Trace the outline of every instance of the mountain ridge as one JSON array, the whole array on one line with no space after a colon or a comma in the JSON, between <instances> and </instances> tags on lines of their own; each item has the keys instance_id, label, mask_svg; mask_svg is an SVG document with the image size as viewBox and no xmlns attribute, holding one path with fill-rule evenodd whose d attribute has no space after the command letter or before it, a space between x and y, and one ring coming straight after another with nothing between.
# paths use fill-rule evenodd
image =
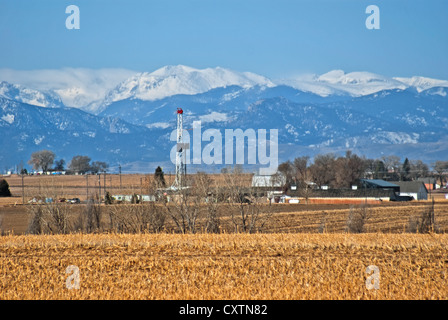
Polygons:
<instances>
[{"instance_id":1,"label":"mountain ridge","mask_svg":"<svg viewBox=\"0 0 448 320\"><path fill-rule=\"evenodd\" d=\"M437 87L448 88L448 80L442 80L419 76L407 77L388 77L366 71L346 72L338 69L319 75L315 74L298 76L285 79L270 79L264 76L250 72L240 72L220 67L199 69L182 65L169 65L150 72L140 72L120 69L102 70L79 69L67 68L63 70L42 70L42 81L35 80L39 75L39 70L30 71L33 80L27 80L26 71L16 71L21 76L14 76L14 70L5 71L0 69L0 81L7 82L13 86L20 86L24 89L38 91L44 96L50 96L54 99L64 101L64 105L78 108L98 115L111 103L124 99L158 100L171 96L181 94L196 94L203 93L216 88L236 85L244 87L262 86L271 87L286 85L303 92L312 93L325 97L334 96L345 96L360 97L385 90L398 89L403 90L413 88L419 93ZM51 105L37 102L33 105L54 107L60 103ZM53 85L51 78L54 74L55 81ZM21 101L25 102L33 102L29 99Z\"/></svg>"},{"instance_id":2,"label":"mountain ridge","mask_svg":"<svg viewBox=\"0 0 448 320\"><path fill-rule=\"evenodd\" d=\"M314 92L301 90L285 84L277 84L266 78L251 74L235 74L222 68L196 69L184 66L173 66L158 69L155 74L149 73L143 76L134 75L127 79L133 79L132 85L124 87L123 95L118 95L107 104L101 112L88 112L79 108L67 107L50 91L29 90L23 86L1 82L0 101L0 143L3 152L0 158L0 168L12 167L21 161L26 162L32 152L42 149L50 149L68 162L77 154L88 155L93 159L109 162L112 171L120 164L124 169L151 173L159 165L163 164L169 172L174 166L170 161L170 152L175 143L170 140L170 135L176 127L176 109L181 106L184 110L184 129L191 129L194 121L201 121L203 130L214 129L222 131L226 129L277 129L279 134L279 162L304 154L311 156L326 152L343 153L348 149L366 156L378 158L388 153L410 158L415 157L429 162L445 158L448 154L448 89L444 82L422 78L407 79L415 86L403 85L397 80L370 73L347 73L339 69L312 79L316 83L335 90L338 94L322 95ZM156 99L143 88L152 84L166 95ZM370 85L374 92L358 96L353 93L357 87L362 88ZM184 85L185 92L179 94L175 89L178 83ZM196 85L188 83L199 79ZM221 77L215 78L215 73L220 73ZM214 82L209 82L207 77L212 77ZM349 86L346 90L338 89ZM379 90L383 85L386 89Z\"/></svg>"}]
</instances>

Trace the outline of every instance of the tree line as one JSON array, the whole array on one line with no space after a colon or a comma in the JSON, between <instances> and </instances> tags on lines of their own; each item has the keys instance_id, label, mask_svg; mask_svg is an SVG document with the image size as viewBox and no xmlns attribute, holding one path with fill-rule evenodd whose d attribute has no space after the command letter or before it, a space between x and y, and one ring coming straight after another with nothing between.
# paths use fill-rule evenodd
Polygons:
<instances>
[{"instance_id":1,"label":"tree line","mask_svg":"<svg viewBox=\"0 0 448 320\"><path fill-rule=\"evenodd\" d=\"M32 205L27 207L31 215L27 233L38 234L54 234L78 232L88 233L99 232L137 233L149 232L153 233L162 232L195 233L199 232L216 233L226 232L247 233L263 232L273 213L273 208L251 188L247 188L247 178L235 171L222 174L223 182L217 183L210 175L201 172L186 177L188 188L183 188L176 191L169 191L166 187L163 170L158 166L152 179L148 176L146 188L150 194L155 194L155 200L146 202L140 201L133 203L118 203L111 198L105 197L105 205L101 205L100 199L88 199L86 205L81 207L73 206L66 203L54 202ZM47 197L58 198L59 189L50 189L43 193L40 197Z\"/></svg>"},{"instance_id":2,"label":"tree line","mask_svg":"<svg viewBox=\"0 0 448 320\"><path fill-rule=\"evenodd\" d=\"M448 161L437 161L431 164L432 171L427 164L420 160L409 160L407 157L402 163L400 157L394 155L384 156L378 159L369 159L365 157L361 157L348 150L344 156L337 156L333 153L321 154L316 155L312 162L309 156L303 156L281 163L278 167L278 171L282 173L286 178L287 184L295 184L299 188L309 188L309 182L315 183L318 187L327 186L334 188L350 188L363 178L376 179L382 179L388 181L412 181L422 178L432 177L438 180L442 187L446 181L446 173L448 170Z\"/></svg>"},{"instance_id":3,"label":"tree line","mask_svg":"<svg viewBox=\"0 0 448 320\"><path fill-rule=\"evenodd\" d=\"M107 163L102 161L95 161L91 162L91 158L87 156L79 155L74 156L69 163L67 169L69 170L66 170L65 165L66 164L64 159L55 160L56 158L55 153L49 150L40 150L42 151L37 151L31 154L31 158L29 159L28 164L31 165L34 170L38 170L40 169L44 172L54 171L68 171L73 173L84 174L89 172L95 174L102 172L106 172L109 167ZM25 168L21 168L20 171L21 174L26 174L27 172Z\"/></svg>"}]
</instances>

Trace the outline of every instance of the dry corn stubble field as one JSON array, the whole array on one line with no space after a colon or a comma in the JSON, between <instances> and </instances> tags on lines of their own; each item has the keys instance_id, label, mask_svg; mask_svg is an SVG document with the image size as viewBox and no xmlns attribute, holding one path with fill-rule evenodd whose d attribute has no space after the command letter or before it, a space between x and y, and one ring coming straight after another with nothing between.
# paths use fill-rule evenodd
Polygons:
<instances>
[{"instance_id":1,"label":"dry corn stubble field","mask_svg":"<svg viewBox=\"0 0 448 320\"><path fill-rule=\"evenodd\" d=\"M404 232L410 217L427 206L430 202L390 203L370 207L364 234L346 234L346 222L351 206L335 205L276 205L271 219L264 229L265 234L206 234L184 235L167 233L157 234L112 234L28 235L8 235L0 237L0 299L217 299L293 299L446 299L448 295L447 269L448 265L448 201L437 200L434 209L436 223L443 234L412 234ZM25 232L29 217L19 205L15 206L6 204L0 207L3 231L11 230L17 234ZM70 194L84 190L79 176L71 182L53 177L44 177L50 182L59 181L59 188ZM379 289L367 290L366 281L369 276L365 269L370 265L378 266L379 273ZM66 273L67 267L75 265L79 268L80 289L67 289L67 281L71 275ZM126 177L129 190L139 190L136 177ZM45 188L46 184L30 178L34 185L29 191ZM19 193L18 180L14 184L13 193ZM229 221L223 213L222 224ZM73 207L76 213L84 207Z\"/></svg>"},{"instance_id":2,"label":"dry corn stubble field","mask_svg":"<svg viewBox=\"0 0 448 320\"><path fill-rule=\"evenodd\" d=\"M112 234L87 235L83 234L40 236L5 236L0 238L0 299L250 299L446 299L448 292L447 270L448 266L448 234L297 234L204 234L190 235L168 234L142 234L134 235ZM369 274L365 270L370 264L379 267L379 288L368 290L366 284ZM68 289L66 269L73 264L79 268L79 289Z\"/></svg>"}]
</instances>

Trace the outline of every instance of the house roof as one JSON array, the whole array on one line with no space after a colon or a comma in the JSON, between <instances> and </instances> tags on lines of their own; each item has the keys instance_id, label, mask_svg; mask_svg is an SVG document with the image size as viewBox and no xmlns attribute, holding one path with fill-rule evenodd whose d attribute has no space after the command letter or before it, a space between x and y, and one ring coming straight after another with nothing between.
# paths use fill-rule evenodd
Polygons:
<instances>
[{"instance_id":1,"label":"house roof","mask_svg":"<svg viewBox=\"0 0 448 320\"><path fill-rule=\"evenodd\" d=\"M286 182L286 178L281 174L277 175L254 175L252 179L252 187L282 187Z\"/></svg>"},{"instance_id":2,"label":"house roof","mask_svg":"<svg viewBox=\"0 0 448 320\"><path fill-rule=\"evenodd\" d=\"M384 189L369 189L359 189L355 190L351 189L330 189L326 190L318 189L305 191L301 189L294 191L290 191L288 194L291 196L296 196L300 197L303 196L307 196L311 198L315 197L322 198L360 198L371 197L380 198L387 197L391 198L395 197L395 192L391 189L384 190Z\"/></svg>"},{"instance_id":3,"label":"house roof","mask_svg":"<svg viewBox=\"0 0 448 320\"><path fill-rule=\"evenodd\" d=\"M418 193L421 189L422 187L427 191L426 187L423 182L419 181L398 181L394 183L400 186L400 192L407 193Z\"/></svg>"},{"instance_id":4,"label":"house roof","mask_svg":"<svg viewBox=\"0 0 448 320\"><path fill-rule=\"evenodd\" d=\"M419 178L416 180L424 183L427 184L433 184L437 183L437 182L436 178L432 177L426 177L424 178Z\"/></svg>"},{"instance_id":5,"label":"house roof","mask_svg":"<svg viewBox=\"0 0 448 320\"><path fill-rule=\"evenodd\" d=\"M375 185L379 187L388 188L395 188L400 186L398 185L384 180L378 179L360 179L360 181L365 182L369 184Z\"/></svg>"}]
</instances>

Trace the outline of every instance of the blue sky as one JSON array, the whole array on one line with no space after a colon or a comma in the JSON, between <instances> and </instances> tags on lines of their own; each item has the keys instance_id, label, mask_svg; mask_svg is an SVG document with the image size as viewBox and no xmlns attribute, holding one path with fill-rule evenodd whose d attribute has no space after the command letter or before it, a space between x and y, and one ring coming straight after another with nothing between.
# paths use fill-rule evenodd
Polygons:
<instances>
[{"instance_id":1,"label":"blue sky","mask_svg":"<svg viewBox=\"0 0 448 320\"><path fill-rule=\"evenodd\" d=\"M198 68L219 66L239 71L250 71L274 78L288 77L305 73L321 74L336 69L347 71L368 71L389 76L407 77L417 75L448 80L448 1L442 0L240 0L132 0L125 1L82 0L0 0L0 67L22 70L41 69L57 69L65 67L100 68L124 68L139 71L152 71L166 65L182 64ZM369 30L365 27L366 7L373 4L380 8L380 30ZM65 8L72 3L80 8L80 30L67 30Z\"/></svg>"}]
</instances>

